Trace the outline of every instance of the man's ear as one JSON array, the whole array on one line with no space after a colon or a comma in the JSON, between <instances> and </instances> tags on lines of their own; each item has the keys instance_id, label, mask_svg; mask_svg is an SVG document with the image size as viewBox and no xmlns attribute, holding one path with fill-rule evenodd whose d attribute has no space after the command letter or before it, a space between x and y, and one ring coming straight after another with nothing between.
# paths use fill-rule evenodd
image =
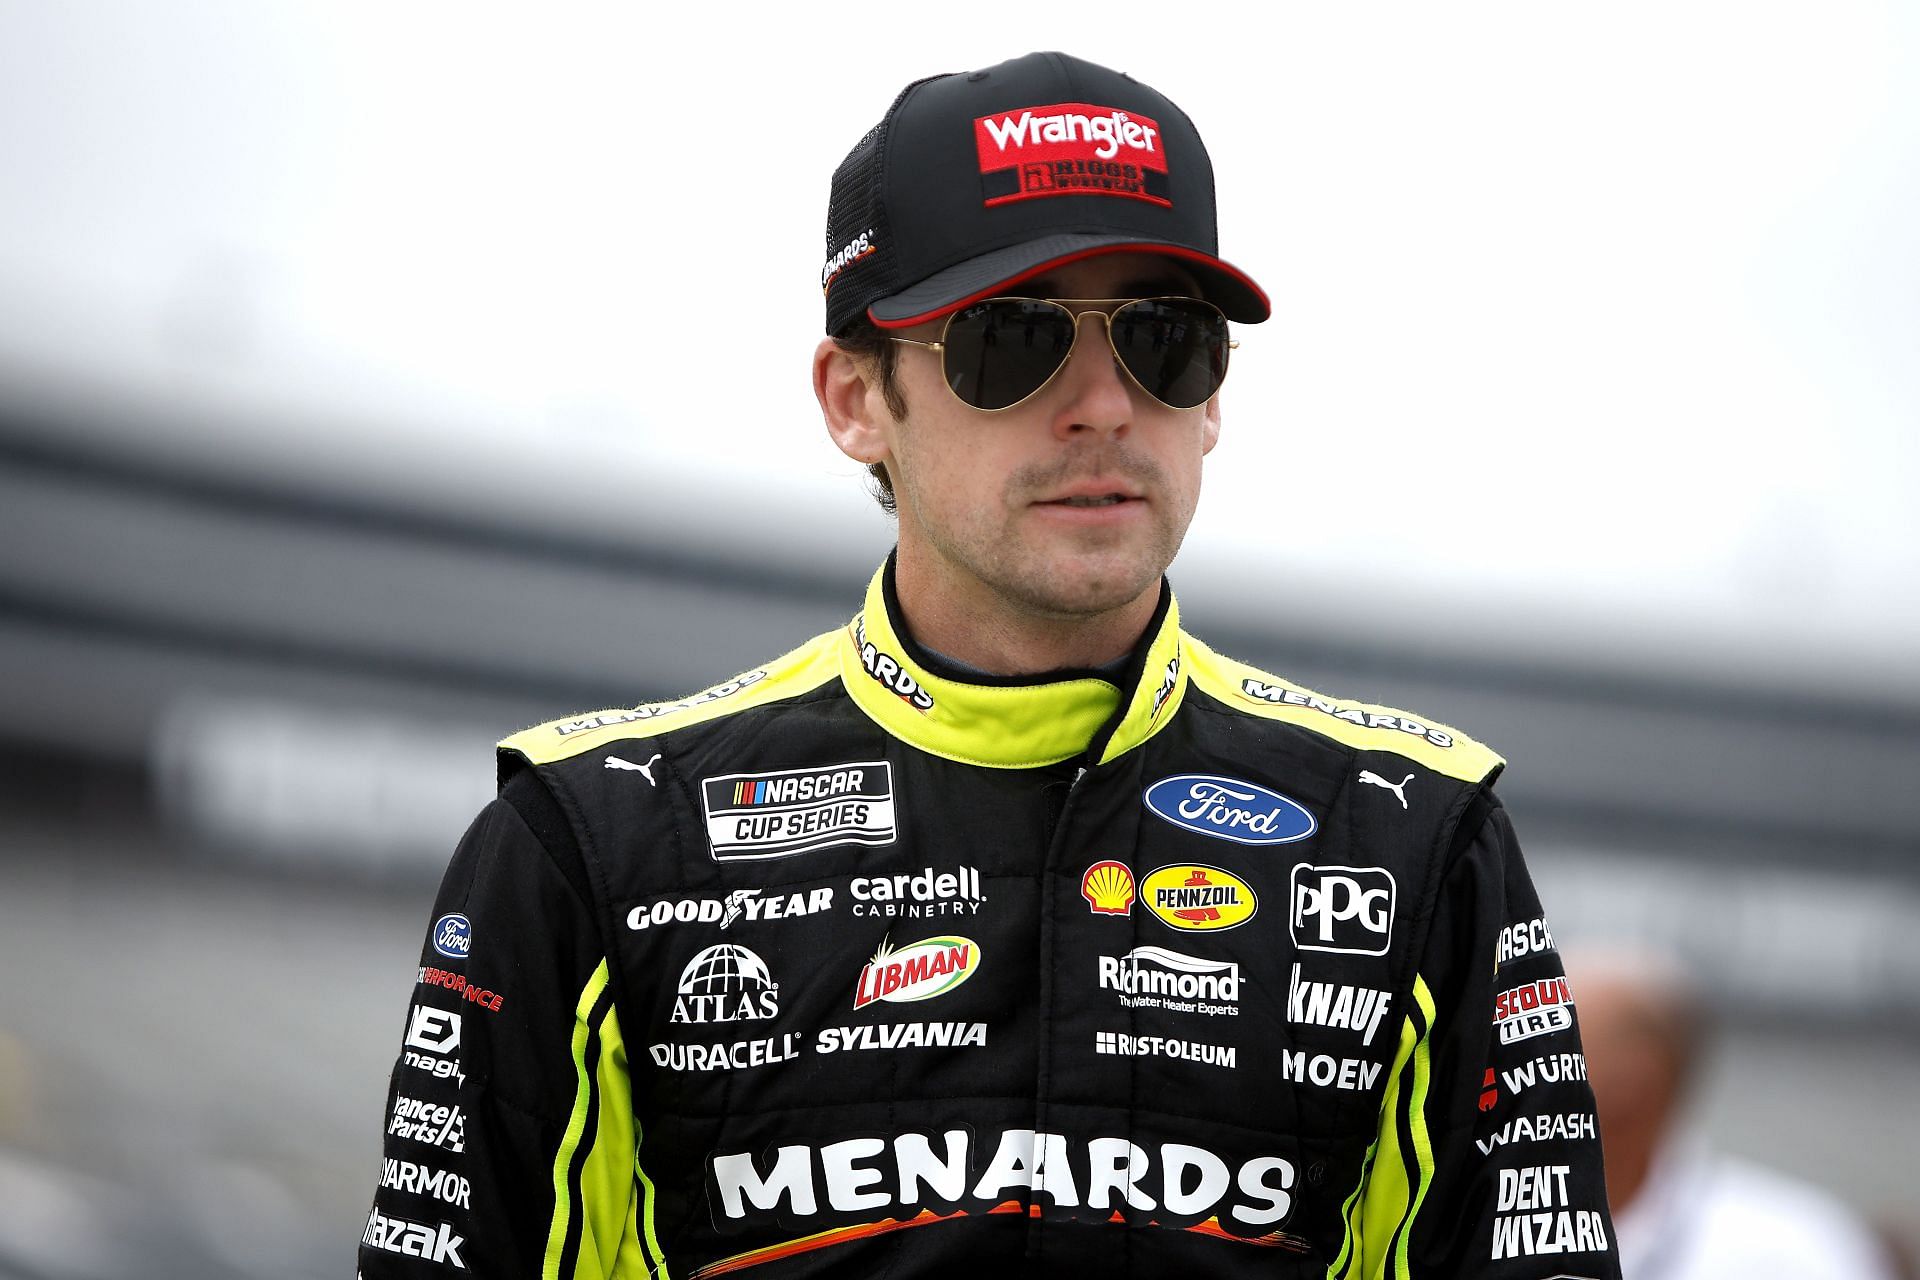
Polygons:
<instances>
[{"instance_id":1,"label":"man's ear","mask_svg":"<svg viewBox=\"0 0 1920 1280\"><path fill-rule=\"evenodd\" d=\"M890 455L885 428L892 422L877 380L879 374L866 362L846 352L829 336L817 346L813 364L813 383L829 435L840 450L854 461L867 465L888 460Z\"/></svg>"},{"instance_id":2,"label":"man's ear","mask_svg":"<svg viewBox=\"0 0 1920 1280\"><path fill-rule=\"evenodd\" d=\"M1203 455L1210 453L1217 444L1222 424L1222 416L1219 395L1217 393L1206 402L1203 430Z\"/></svg>"}]
</instances>

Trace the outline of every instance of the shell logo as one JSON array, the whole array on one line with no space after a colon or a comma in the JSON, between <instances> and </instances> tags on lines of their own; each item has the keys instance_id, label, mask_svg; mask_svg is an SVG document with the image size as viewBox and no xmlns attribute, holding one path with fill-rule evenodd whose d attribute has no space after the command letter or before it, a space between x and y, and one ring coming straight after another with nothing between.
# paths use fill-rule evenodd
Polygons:
<instances>
[{"instance_id":1,"label":"shell logo","mask_svg":"<svg viewBox=\"0 0 1920 1280\"><path fill-rule=\"evenodd\" d=\"M1142 885L1142 902L1155 916L1170 927L1190 931L1218 931L1234 928L1252 918L1258 911L1258 897L1248 883L1232 873L1216 867L1198 864L1175 864L1156 869L1147 875Z\"/></svg>"},{"instance_id":2,"label":"shell logo","mask_svg":"<svg viewBox=\"0 0 1920 1280\"><path fill-rule=\"evenodd\" d=\"M1135 882L1131 870L1119 861L1106 860L1091 865L1083 875L1081 891L1095 914L1129 915L1131 906L1135 899Z\"/></svg>"}]
</instances>

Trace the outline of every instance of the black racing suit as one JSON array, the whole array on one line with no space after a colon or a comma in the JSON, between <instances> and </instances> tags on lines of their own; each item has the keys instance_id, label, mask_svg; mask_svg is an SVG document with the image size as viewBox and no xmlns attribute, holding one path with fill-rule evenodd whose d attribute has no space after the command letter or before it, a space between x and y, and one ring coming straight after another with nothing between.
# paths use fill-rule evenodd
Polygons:
<instances>
[{"instance_id":1,"label":"black racing suit","mask_svg":"<svg viewBox=\"0 0 1920 1280\"><path fill-rule=\"evenodd\" d=\"M768 665L684 700L541 725L503 743L501 792L463 839L436 903L389 1093L382 1178L359 1252L361 1276L889 1276L1617 1277L1593 1112L1568 986L1505 813L1488 788L1501 759L1453 731L1384 708L1330 700L1220 656L1180 631L1170 592L1121 679L1095 674L966 683L938 674L906 636L883 568L859 617Z\"/></svg>"}]
</instances>

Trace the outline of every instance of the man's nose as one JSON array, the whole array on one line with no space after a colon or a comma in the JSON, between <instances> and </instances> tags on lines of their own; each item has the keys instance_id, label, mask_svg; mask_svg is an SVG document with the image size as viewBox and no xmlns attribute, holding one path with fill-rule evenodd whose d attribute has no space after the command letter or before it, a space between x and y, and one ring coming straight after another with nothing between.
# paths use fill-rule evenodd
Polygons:
<instances>
[{"instance_id":1,"label":"man's nose","mask_svg":"<svg viewBox=\"0 0 1920 1280\"><path fill-rule=\"evenodd\" d=\"M1056 434L1065 438L1091 431L1119 436L1125 434L1131 424L1133 412L1133 385L1130 377L1120 365L1109 335L1110 316L1102 310L1076 312L1074 343L1061 377L1065 394L1057 405L1053 423Z\"/></svg>"}]
</instances>

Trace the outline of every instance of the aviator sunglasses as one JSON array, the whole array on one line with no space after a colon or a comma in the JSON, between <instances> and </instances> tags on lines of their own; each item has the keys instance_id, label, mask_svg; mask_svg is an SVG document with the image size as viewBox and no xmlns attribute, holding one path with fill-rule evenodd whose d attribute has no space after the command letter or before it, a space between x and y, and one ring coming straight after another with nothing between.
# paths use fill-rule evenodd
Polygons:
<instances>
[{"instance_id":1,"label":"aviator sunglasses","mask_svg":"<svg viewBox=\"0 0 1920 1280\"><path fill-rule=\"evenodd\" d=\"M893 342L924 347L939 354L945 382L960 402L991 413L1016 407L1043 389L1068 361L1083 317L1099 315L1116 360L1144 392L1167 407L1186 410L1203 404L1223 385L1230 350L1239 344L1229 339L1226 316L1209 302L1180 296L1127 299L1052 299L1005 297L987 299L956 311L946 319L939 340L929 341L888 336Z\"/></svg>"}]
</instances>

